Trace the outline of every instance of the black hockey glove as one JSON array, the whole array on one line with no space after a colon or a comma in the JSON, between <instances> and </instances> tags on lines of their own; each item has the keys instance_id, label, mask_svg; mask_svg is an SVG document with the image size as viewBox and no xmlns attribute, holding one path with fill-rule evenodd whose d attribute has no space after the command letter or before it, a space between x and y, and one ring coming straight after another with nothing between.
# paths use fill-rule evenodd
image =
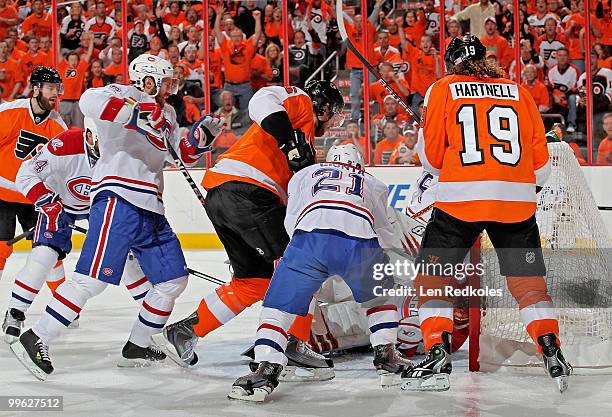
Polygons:
<instances>
[{"instance_id":1,"label":"black hockey glove","mask_svg":"<svg viewBox=\"0 0 612 417\"><path fill-rule=\"evenodd\" d=\"M279 147L286 155L289 167L294 173L308 166L312 165L315 161L315 152L312 144L307 141L304 133L299 129L297 129L292 131L292 136L288 141Z\"/></svg>"}]
</instances>

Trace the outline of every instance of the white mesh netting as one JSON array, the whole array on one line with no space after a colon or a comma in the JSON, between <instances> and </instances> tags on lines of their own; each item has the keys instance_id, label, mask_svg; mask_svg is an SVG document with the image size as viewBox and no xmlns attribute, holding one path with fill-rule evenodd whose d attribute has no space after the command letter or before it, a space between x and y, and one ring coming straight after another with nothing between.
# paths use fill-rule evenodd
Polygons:
<instances>
[{"instance_id":1,"label":"white mesh netting","mask_svg":"<svg viewBox=\"0 0 612 417\"><path fill-rule=\"evenodd\" d=\"M612 274L609 236L590 189L571 149L566 143L553 143L548 145L552 164L552 173L545 188L538 195L537 222L539 227L547 270L546 280L549 292L557 307L562 347L565 357L576 367L597 368L612 367ZM481 241L481 258L485 268L480 285L503 289L503 297L491 297L484 299L481 314L479 362L482 370L491 370L502 365L520 366L541 364L541 360L536 355L536 349L521 323L517 305L507 289L504 277L500 275L497 257L486 234Z\"/></svg>"}]
</instances>

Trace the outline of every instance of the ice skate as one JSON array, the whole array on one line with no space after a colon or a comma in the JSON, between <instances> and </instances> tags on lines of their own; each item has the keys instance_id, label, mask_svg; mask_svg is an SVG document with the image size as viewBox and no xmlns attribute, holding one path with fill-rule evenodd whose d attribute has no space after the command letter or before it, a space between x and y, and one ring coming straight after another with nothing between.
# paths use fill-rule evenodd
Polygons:
<instances>
[{"instance_id":1,"label":"ice skate","mask_svg":"<svg viewBox=\"0 0 612 417\"><path fill-rule=\"evenodd\" d=\"M401 389L408 391L447 391L450 387L450 383L449 376L452 370L451 355L450 334L443 332L443 342L435 344L431 347L424 360L417 364L414 368L406 370L402 374L402 380Z\"/></svg>"},{"instance_id":2,"label":"ice skate","mask_svg":"<svg viewBox=\"0 0 612 417\"><path fill-rule=\"evenodd\" d=\"M166 358L166 354L162 352L160 348L153 344L145 348L128 341L124 346L122 350L122 356L117 365L119 367L144 367L152 365L154 363L162 361Z\"/></svg>"},{"instance_id":3,"label":"ice skate","mask_svg":"<svg viewBox=\"0 0 612 417\"><path fill-rule=\"evenodd\" d=\"M169 358L182 367L194 366L198 362L198 357L194 350L198 342L198 338L193 329L193 325L198 323L198 318L196 312L185 319L165 327L162 332L152 336L153 341L167 354Z\"/></svg>"},{"instance_id":4,"label":"ice skate","mask_svg":"<svg viewBox=\"0 0 612 417\"><path fill-rule=\"evenodd\" d=\"M255 371L245 376L238 378L234 383L228 397L230 399L255 402L263 402L279 383L279 377L282 371L283 365L264 361L263 360Z\"/></svg>"},{"instance_id":5,"label":"ice skate","mask_svg":"<svg viewBox=\"0 0 612 417\"><path fill-rule=\"evenodd\" d=\"M320 354L313 351L308 344L290 335L285 353L289 361L278 379L283 382L312 381L324 381L333 379L335 375L333 367L333 361Z\"/></svg>"},{"instance_id":6,"label":"ice skate","mask_svg":"<svg viewBox=\"0 0 612 417\"><path fill-rule=\"evenodd\" d=\"M27 369L38 379L42 381L46 380L47 376L52 373L54 369L51 362L48 352L48 346L30 329L24 333L19 337L18 341L10 345L11 350L23 366Z\"/></svg>"},{"instance_id":7,"label":"ice skate","mask_svg":"<svg viewBox=\"0 0 612 417\"><path fill-rule=\"evenodd\" d=\"M556 381L559 390L562 394L568 387L568 377L572 374L573 368L565 359L559 347L556 342L556 336L552 333L550 333L545 335L538 337L538 344L541 346L543 355L544 367L549 375Z\"/></svg>"},{"instance_id":8,"label":"ice skate","mask_svg":"<svg viewBox=\"0 0 612 417\"><path fill-rule=\"evenodd\" d=\"M414 366L412 362L397 350L393 344L373 346L374 352L374 365L380 377L381 386L384 388L400 385L401 381L401 374L405 371L410 369Z\"/></svg>"},{"instance_id":9,"label":"ice skate","mask_svg":"<svg viewBox=\"0 0 612 417\"><path fill-rule=\"evenodd\" d=\"M22 311L12 308L6 311L4 321L2 325L2 331L4 335L4 339L6 343L11 344L17 341L21 333L22 328L24 327L25 315Z\"/></svg>"}]
</instances>

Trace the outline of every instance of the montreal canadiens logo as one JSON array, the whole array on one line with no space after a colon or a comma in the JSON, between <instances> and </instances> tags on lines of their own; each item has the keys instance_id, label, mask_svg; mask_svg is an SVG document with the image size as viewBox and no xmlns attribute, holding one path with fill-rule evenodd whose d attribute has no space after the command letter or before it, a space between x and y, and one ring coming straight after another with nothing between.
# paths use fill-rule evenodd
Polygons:
<instances>
[{"instance_id":1,"label":"montreal canadiens logo","mask_svg":"<svg viewBox=\"0 0 612 417\"><path fill-rule=\"evenodd\" d=\"M111 268L105 267L107 268L103 268L101 272L102 272L103 275L107 276L111 276L113 274L113 270Z\"/></svg>"},{"instance_id":2,"label":"montreal canadiens logo","mask_svg":"<svg viewBox=\"0 0 612 417\"><path fill-rule=\"evenodd\" d=\"M49 231L45 231L43 234L44 237L48 239L52 239L54 235L53 234L53 233Z\"/></svg>"},{"instance_id":3,"label":"montreal canadiens logo","mask_svg":"<svg viewBox=\"0 0 612 417\"><path fill-rule=\"evenodd\" d=\"M71 194L77 199L81 201L89 201L90 197L91 183L91 178L83 176L84 177L80 177L74 178L68 181L66 185Z\"/></svg>"}]
</instances>

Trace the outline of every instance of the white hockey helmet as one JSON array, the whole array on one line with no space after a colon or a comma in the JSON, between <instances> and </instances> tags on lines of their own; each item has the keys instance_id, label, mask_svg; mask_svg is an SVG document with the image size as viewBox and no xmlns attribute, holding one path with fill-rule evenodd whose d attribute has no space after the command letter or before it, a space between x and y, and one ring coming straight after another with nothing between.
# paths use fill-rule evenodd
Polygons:
<instances>
[{"instance_id":1,"label":"white hockey helmet","mask_svg":"<svg viewBox=\"0 0 612 417\"><path fill-rule=\"evenodd\" d=\"M155 81L156 91L150 96L155 97L160 90L163 82L167 80L171 82L170 89L170 94L176 94L178 90L178 82L174 75L173 65L168 61L154 55L148 54L142 54L134 59L129 66L129 76L132 84L140 90L144 90L144 81L146 77L151 77Z\"/></svg>"},{"instance_id":2,"label":"white hockey helmet","mask_svg":"<svg viewBox=\"0 0 612 417\"><path fill-rule=\"evenodd\" d=\"M99 138L98 134L97 127L93 119L89 117L84 117L84 130L83 134L85 145L86 150L92 167L98 159L100 155L98 147L98 142Z\"/></svg>"},{"instance_id":3,"label":"white hockey helmet","mask_svg":"<svg viewBox=\"0 0 612 417\"><path fill-rule=\"evenodd\" d=\"M329 150L326 157L326 162L339 162L343 163L360 168L364 167L364 162L361 154L358 148L353 144L345 144L343 145L332 146Z\"/></svg>"}]
</instances>

